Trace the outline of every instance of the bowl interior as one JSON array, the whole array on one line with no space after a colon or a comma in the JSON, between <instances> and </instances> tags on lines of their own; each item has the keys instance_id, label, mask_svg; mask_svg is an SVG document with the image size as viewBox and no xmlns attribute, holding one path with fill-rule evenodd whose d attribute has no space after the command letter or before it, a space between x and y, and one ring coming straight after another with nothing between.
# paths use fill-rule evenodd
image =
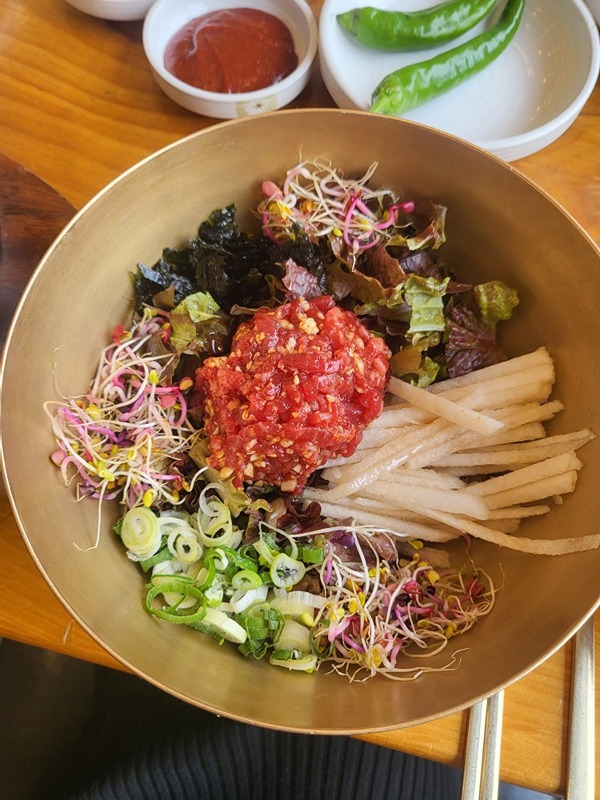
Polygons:
<instances>
[{"instance_id":1,"label":"bowl interior","mask_svg":"<svg viewBox=\"0 0 600 800\"><path fill-rule=\"evenodd\" d=\"M600 551L551 558L518 554L476 542L473 558L503 583L494 612L459 641L456 649L465 647L458 670L429 673L408 684L376 679L354 685L335 675L294 673L242 658L233 647L221 646L198 633L151 618L142 608L143 578L109 530L117 510L105 506L98 547L94 548L98 508L93 501L77 502L49 460L54 444L44 404L58 395L84 392L112 326L127 319L131 295L128 273L139 262L154 262L165 245L182 246L210 211L235 201L242 224L248 224L264 178L278 179L301 157L325 157L348 173L363 172L372 161L380 162L374 180L436 199L449 207L445 259L466 277L501 278L518 288L522 302L513 322L505 326L504 346L515 355L545 344L557 361L557 395L566 405L554 428L558 431L600 426L597 400L600 275L600 252L557 204L503 162L450 136L419 125L358 112L313 110L281 112L220 124L181 141L143 161L106 188L79 213L46 254L24 294L9 334L3 363L1 428L6 485L25 540L45 578L63 603L100 644L138 674L175 695L221 715L278 728L342 733L374 731L415 724L464 707L524 674L564 643L597 604L600 593ZM550 537L597 532L598 505L595 475L600 471L600 446L594 440L580 453L584 463L576 492L546 517L525 523L524 535ZM446 664L447 652L427 663Z\"/></svg>"}]
</instances>

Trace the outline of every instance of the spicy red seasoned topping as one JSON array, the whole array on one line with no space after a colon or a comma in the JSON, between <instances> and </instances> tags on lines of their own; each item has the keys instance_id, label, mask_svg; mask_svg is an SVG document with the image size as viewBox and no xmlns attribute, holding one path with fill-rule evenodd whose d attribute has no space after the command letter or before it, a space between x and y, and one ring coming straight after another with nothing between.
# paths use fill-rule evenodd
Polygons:
<instances>
[{"instance_id":1,"label":"spicy red seasoned topping","mask_svg":"<svg viewBox=\"0 0 600 800\"><path fill-rule=\"evenodd\" d=\"M220 470L223 477L232 477L235 486L241 488L243 483L262 483L278 486L285 492L299 493L312 472L331 458L352 455L361 439L363 429L380 414L387 380L389 351L383 341L371 333L353 313L339 308L330 296L322 296L312 300L299 299L274 309L261 309L236 332L229 356L208 358L196 374L196 388L204 399L205 429L210 441L209 465Z\"/></svg>"}]
</instances>

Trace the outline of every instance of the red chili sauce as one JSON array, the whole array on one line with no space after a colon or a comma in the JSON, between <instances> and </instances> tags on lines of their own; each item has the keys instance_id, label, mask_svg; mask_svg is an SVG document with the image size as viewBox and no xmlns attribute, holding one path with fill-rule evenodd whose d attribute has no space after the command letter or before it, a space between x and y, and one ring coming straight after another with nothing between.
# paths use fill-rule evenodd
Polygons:
<instances>
[{"instance_id":1,"label":"red chili sauce","mask_svg":"<svg viewBox=\"0 0 600 800\"><path fill-rule=\"evenodd\" d=\"M223 477L232 477L234 485L240 489L244 483L261 483L279 486L284 492L299 493L312 472L331 458L352 455L361 439L363 428L381 413L388 374L388 350L382 339L373 335L352 312L341 309L329 295L310 300L299 299L274 309L260 309L249 322L243 323L235 334L229 356L208 358L197 371L195 386L204 402L204 424L210 445L209 465L220 470Z\"/></svg>"},{"instance_id":2,"label":"red chili sauce","mask_svg":"<svg viewBox=\"0 0 600 800\"><path fill-rule=\"evenodd\" d=\"M272 14L253 8L235 8L206 13L193 19L174 35L167 45L164 61L166 69L182 81L203 90L221 93L237 93L254 91L279 82L293 71L298 63L292 36L286 25Z\"/></svg>"}]
</instances>

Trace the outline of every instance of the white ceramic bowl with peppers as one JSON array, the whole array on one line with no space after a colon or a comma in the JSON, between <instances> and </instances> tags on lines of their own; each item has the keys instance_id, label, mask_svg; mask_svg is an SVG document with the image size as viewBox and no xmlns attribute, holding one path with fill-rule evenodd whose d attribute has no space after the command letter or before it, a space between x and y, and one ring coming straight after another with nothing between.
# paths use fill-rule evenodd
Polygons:
<instances>
[{"instance_id":1,"label":"white ceramic bowl with peppers","mask_svg":"<svg viewBox=\"0 0 600 800\"><path fill-rule=\"evenodd\" d=\"M600 38L592 13L600 19L600 0L549 0L527 0L518 31L506 50L483 69L449 91L401 114L405 119L431 126L471 142L508 161L523 158L549 145L565 132L578 116L596 84L600 67ZM370 0L325 0L319 19L319 55L321 72L326 86L339 108L369 110L374 89L385 76L416 61L428 59L464 43L493 27L505 3L499 0L491 13L471 30L450 42L420 51L394 52L371 49L352 39L337 21L338 15L351 9L374 5L388 11L399 7L393 0L380 0L376 5ZM412 11L435 5L436 1L403 0L403 10Z\"/></svg>"},{"instance_id":2,"label":"white ceramic bowl with peppers","mask_svg":"<svg viewBox=\"0 0 600 800\"><path fill-rule=\"evenodd\" d=\"M143 34L144 49L157 83L167 96L184 108L195 113L219 119L231 119L279 109L293 101L307 85L316 54L318 37L316 22L309 6L304 0L235 0L159 0L152 7L145 20ZM273 16L289 30L298 64L287 75L266 86L250 90L235 91L235 87L217 91L199 87L183 80L165 66L165 53L173 37L184 29L192 20L223 11L245 11L249 9ZM244 37L247 43L254 44L255 37L251 34Z\"/></svg>"}]
</instances>

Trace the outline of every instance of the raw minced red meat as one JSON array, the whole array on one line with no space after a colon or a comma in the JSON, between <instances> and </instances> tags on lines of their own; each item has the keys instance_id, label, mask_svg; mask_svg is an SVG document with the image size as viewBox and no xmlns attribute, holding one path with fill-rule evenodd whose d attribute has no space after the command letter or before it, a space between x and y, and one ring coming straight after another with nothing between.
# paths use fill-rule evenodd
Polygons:
<instances>
[{"instance_id":1,"label":"raw minced red meat","mask_svg":"<svg viewBox=\"0 0 600 800\"><path fill-rule=\"evenodd\" d=\"M208 358L196 373L196 388L204 399L204 425L210 444L209 465L220 470L223 477L232 477L235 486L241 487L243 483L262 483L279 486L283 491L297 493L302 490L309 475L330 458L351 456L361 439L363 428L380 414L388 375L388 351L383 341L371 333L353 313L342 309L327 295L311 300L299 299L272 310L262 309L236 331L229 356Z\"/></svg>"}]
</instances>

